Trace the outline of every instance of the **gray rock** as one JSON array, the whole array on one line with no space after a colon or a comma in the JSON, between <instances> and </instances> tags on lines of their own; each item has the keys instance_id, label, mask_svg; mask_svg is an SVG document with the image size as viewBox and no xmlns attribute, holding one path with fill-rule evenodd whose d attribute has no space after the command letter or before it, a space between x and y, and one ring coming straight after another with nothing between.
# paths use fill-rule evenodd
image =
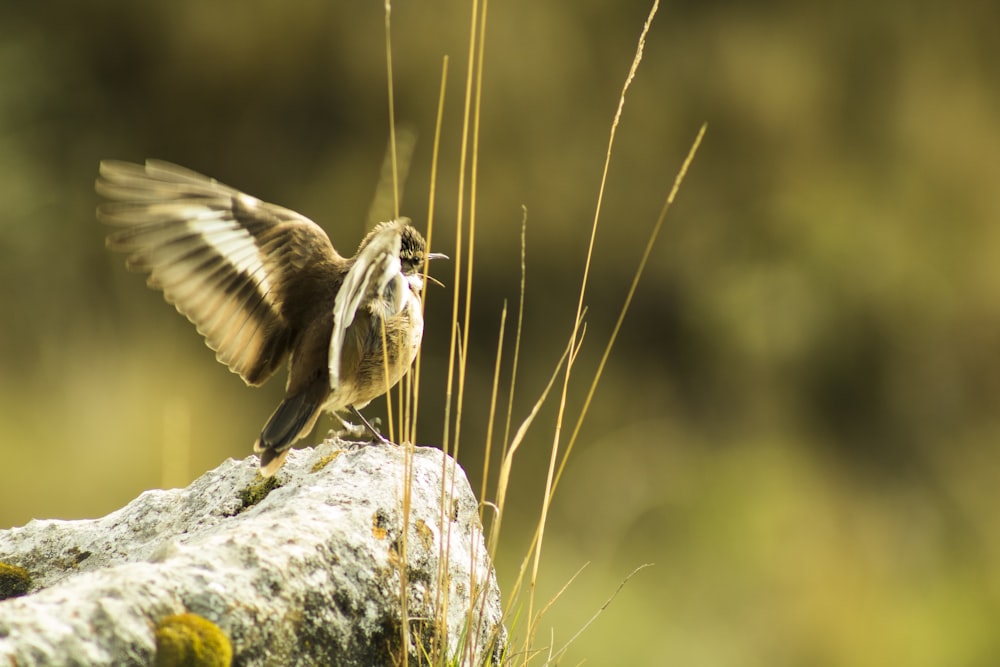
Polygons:
<instances>
[{"instance_id":1,"label":"gray rock","mask_svg":"<svg viewBox=\"0 0 1000 667\"><path fill-rule=\"evenodd\" d=\"M149 665L155 658L154 627L166 616L190 611L216 623L232 642L234 665L388 665L401 662L401 565L405 447L375 445L341 450L335 441L317 447L293 452L277 477L278 486L256 504L240 495L257 482L256 458L229 460L183 489L147 491L123 508L99 519L75 521L39 520L0 533L0 561L27 568L34 584L29 595L0 602L0 665ZM462 470L438 449L416 447L413 451L411 497L406 545L407 609L410 631L410 664L423 664L432 645L446 644L445 654L465 666L492 660L504 640L499 589L483 540L476 501ZM315 472L313 467L334 454L334 458Z\"/></svg>"}]
</instances>

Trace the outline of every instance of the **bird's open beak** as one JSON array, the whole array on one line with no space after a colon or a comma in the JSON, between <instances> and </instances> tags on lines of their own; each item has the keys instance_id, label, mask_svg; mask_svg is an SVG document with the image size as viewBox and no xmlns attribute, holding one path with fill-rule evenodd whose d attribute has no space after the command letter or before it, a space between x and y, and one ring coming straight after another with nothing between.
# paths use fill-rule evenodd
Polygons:
<instances>
[{"instance_id":1,"label":"bird's open beak","mask_svg":"<svg viewBox=\"0 0 1000 667\"><path fill-rule=\"evenodd\" d=\"M448 256L442 253L428 253L425 257L426 260L439 259L450 259ZM444 284L429 274L425 274L426 280L441 287L444 287Z\"/></svg>"},{"instance_id":2,"label":"bird's open beak","mask_svg":"<svg viewBox=\"0 0 1000 667\"><path fill-rule=\"evenodd\" d=\"M439 259L449 259L449 257L442 253L428 253L425 258L426 260ZM425 276L428 281L441 287L445 285L430 275Z\"/></svg>"},{"instance_id":3,"label":"bird's open beak","mask_svg":"<svg viewBox=\"0 0 1000 667\"><path fill-rule=\"evenodd\" d=\"M438 259L452 259L442 252L430 252L423 258L427 260ZM424 277L429 282L433 283L439 287L444 287L444 283L433 276L425 272ZM428 267L424 266L424 271L426 271Z\"/></svg>"}]
</instances>

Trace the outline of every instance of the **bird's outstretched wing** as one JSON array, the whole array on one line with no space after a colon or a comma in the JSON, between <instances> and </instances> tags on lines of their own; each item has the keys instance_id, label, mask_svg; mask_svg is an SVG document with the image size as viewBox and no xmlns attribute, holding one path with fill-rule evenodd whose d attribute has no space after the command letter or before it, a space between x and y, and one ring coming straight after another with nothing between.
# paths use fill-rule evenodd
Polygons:
<instances>
[{"instance_id":1,"label":"bird's outstretched wing","mask_svg":"<svg viewBox=\"0 0 1000 667\"><path fill-rule=\"evenodd\" d=\"M200 174L166 162L149 160L144 165L115 161L102 161L96 191L111 201L98 207L97 216L103 222L118 228L106 238L109 249L127 254L127 268L149 274L148 285L163 292L165 298L193 323L221 362L252 386L266 381L286 358L298 325L286 302L290 285L324 280L338 256L325 232L311 220L290 210L261 201Z\"/></svg>"},{"instance_id":2,"label":"bird's outstretched wing","mask_svg":"<svg viewBox=\"0 0 1000 667\"><path fill-rule=\"evenodd\" d=\"M405 285L399 284L402 280L400 255L402 232L408 221L404 218L379 225L367 236L346 275L334 302L334 316L329 358L330 386L335 391L339 387L343 348L346 335L363 301L369 304L369 308L381 309L382 313L372 310L371 314L384 318L397 313L402 308Z\"/></svg>"}]
</instances>

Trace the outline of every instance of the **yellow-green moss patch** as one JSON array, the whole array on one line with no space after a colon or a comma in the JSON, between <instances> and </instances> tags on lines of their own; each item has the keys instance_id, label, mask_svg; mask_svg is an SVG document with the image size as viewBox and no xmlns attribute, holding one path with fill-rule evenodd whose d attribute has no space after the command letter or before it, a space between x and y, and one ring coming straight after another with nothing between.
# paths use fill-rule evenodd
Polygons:
<instances>
[{"instance_id":1,"label":"yellow-green moss patch","mask_svg":"<svg viewBox=\"0 0 1000 667\"><path fill-rule=\"evenodd\" d=\"M0 600L16 597L26 594L30 590L31 584L31 577L28 571L21 567L0 562Z\"/></svg>"},{"instance_id":2,"label":"yellow-green moss patch","mask_svg":"<svg viewBox=\"0 0 1000 667\"><path fill-rule=\"evenodd\" d=\"M336 450L319 459L311 468L311 472L317 472L323 469L327 465L341 454L344 450Z\"/></svg>"},{"instance_id":3,"label":"yellow-green moss patch","mask_svg":"<svg viewBox=\"0 0 1000 667\"><path fill-rule=\"evenodd\" d=\"M264 478L258 474L257 478L249 485L240 491L240 498L242 502L242 510L248 509L262 501L271 491L280 486L277 481L276 477L270 477Z\"/></svg>"},{"instance_id":4,"label":"yellow-green moss patch","mask_svg":"<svg viewBox=\"0 0 1000 667\"><path fill-rule=\"evenodd\" d=\"M165 617L160 622L155 631L156 645L156 667L228 667L232 660L232 647L229 639L217 625L198 615L189 613Z\"/></svg>"}]
</instances>

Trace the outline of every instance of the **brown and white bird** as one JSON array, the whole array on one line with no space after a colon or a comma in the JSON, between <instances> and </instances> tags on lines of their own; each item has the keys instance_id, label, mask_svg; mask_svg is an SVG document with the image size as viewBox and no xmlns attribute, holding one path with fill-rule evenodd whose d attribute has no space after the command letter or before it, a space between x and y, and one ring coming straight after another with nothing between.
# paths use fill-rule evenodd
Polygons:
<instances>
[{"instance_id":1,"label":"brown and white bird","mask_svg":"<svg viewBox=\"0 0 1000 667\"><path fill-rule=\"evenodd\" d=\"M422 339L421 297L426 260L445 257L428 251L422 235L404 218L378 224L362 241L354 257L341 257L319 225L294 211L259 200L186 168L150 159L143 165L117 161L101 161L96 191L111 201L98 207L98 220L118 228L106 238L109 249L127 254L126 268L149 274L147 285L163 292L165 299L194 324L218 359L251 386L265 383L288 357L289 373L285 398L266 422L254 447L263 475L272 476L283 462L292 443L311 432L321 412L351 411L368 425L358 410L393 387L411 367Z\"/></svg>"}]
</instances>

